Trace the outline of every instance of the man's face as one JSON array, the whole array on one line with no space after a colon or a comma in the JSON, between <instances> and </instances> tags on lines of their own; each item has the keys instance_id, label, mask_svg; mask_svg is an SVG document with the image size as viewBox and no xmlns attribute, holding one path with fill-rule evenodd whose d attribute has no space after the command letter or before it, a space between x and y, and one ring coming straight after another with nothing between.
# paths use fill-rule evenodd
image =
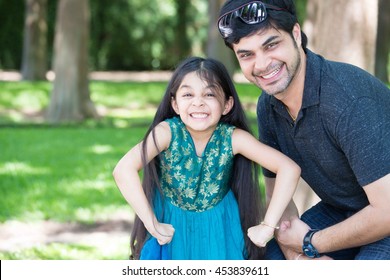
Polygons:
<instances>
[{"instance_id":1,"label":"man's face","mask_svg":"<svg viewBox=\"0 0 390 280\"><path fill-rule=\"evenodd\" d=\"M278 94L285 92L289 88L300 69L301 63L301 54L300 49L301 41L299 25L295 25L293 32L293 37L287 32L272 28L264 30L259 33L242 38L237 44L233 44L233 49L239 62L242 72L247 79L265 91L270 95L274 95L278 98Z\"/></svg>"}]
</instances>

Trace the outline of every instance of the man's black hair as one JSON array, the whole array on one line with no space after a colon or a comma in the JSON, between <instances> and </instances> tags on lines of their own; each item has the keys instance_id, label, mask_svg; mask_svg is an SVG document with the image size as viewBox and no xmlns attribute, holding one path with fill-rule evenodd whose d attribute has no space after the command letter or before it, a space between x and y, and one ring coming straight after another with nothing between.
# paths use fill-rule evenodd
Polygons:
<instances>
[{"instance_id":1,"label":"man's black hair","mask_svg":"<svg viewBox=\"0 0 390 280\"><path fill-rule=\"evenodd\" d=\"M244 37L257 33L261 30L272 28L283 30L291 35L295 24L298 23L295 6L293 0L264 0L263 3L272 5L280 8L284 10L267 9L267 13L268 15L266 20L260 23L251 25L245 23L239 18L234 18L231 23L232 33L224 39L226 45L232 49L232 45L239 42ZM241 6L254 0L227 0L220 10L220 16ZM306 52L307 42L307 36L301 29L302 47Z\"/></svg>"}]
</instances>

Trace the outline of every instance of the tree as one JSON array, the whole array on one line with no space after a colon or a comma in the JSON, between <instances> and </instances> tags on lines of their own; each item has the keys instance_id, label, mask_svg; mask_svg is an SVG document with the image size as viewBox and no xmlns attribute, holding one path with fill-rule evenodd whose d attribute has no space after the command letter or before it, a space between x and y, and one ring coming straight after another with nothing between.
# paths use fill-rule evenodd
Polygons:
<instances>
[{"instance_id":1,"label":"tree","mask_svg":"<svg viewBox=\"0 0 390 280\"><path fill-rule=\"evenodd\" d=\"M376 45L375 66L375 75L385 83L389 83L389 75L388 70L390 51L390 16L389 18L390 10L390 1L386 0L379 0L379 9L378 16L377 35Z\"/></svg>"},{"instance_id":2,"label":"tree","mask_svg":"<svg viewBox=\"0 0 390 280\"><path fill-rule=\"evenodd\" d=\"M88 74L88 52L89 30L89 7L88 0L60 0L57 13L54 54L54 65L55 79L47 117L49 122L55 123L71 121L79 121L91 117L97 117L97 112L90 98Z\"/></svg>"},{"instance_id":3,"label":"tree","mask_svg":"<svg viewBox=\"0 0 390 280\"><path fill-rule=\"evenodd\" d=\"M224 63L231 75L233 74L236 67L235 61L234 54L229 48L225 46L224 42L219 33L217 26L217 22L219 11L223 4L227 0L208 0L209 13L208 16L210 21L209 22L207 48L206 52L207 56L218 60Z\"/></svg>"},{"instance_id":4,"label":"tree","mask_svg":"<svg viewBox=\"0 0 390 280\"><path fill-rule=\"evenodd\" d=\"M378 6L378 0L308 0L307 7L307 16L303 28L309 39L309 48L331 60L347 62L358 66L374 74L375 53Z\"/></svg>"},{"instance_id":5,"label":"tree","mask_svg":"<svg viewBox=\"0 0 390 280\"><path fill-rule=\"evenodd\" d=\"M175 46L175 51L180 60L188 56L190 52L191 43L187 35L187 26L189 22L188 18L190 13L190 1L175 0L176 12L176 19Z\"/></svg>"},{"instance_id":6,"label":"tree","mask_svg":"<svg viewBox=\"0 0 390 280\"><path fill-rule=\"evenodd\" d=\"M25 14L24 39L22 61L22 68L21 72L23 80L41 80L45 79L47 68L46 56L47 50L47 24L46 20L47 12L47 0L25 0L26 11Z\"/></svg>"}]
</instances>

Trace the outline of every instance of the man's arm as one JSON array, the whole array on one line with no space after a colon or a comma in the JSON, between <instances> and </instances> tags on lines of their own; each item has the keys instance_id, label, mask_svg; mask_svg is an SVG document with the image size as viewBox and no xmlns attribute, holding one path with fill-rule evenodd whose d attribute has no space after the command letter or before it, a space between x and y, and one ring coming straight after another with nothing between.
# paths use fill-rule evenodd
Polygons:
<instances>
[{"instance_id":1,"label":"man's arm","mask_svg":"<svg viewBox=\"0 0 390 280\"><path fill-rule=\"evenodd\" d=\"M390 235L390 174L385 176L364 187L366 193L370 204L349 218L335 225L317 232L312 239L312 243L319 253L325 253L368 244L384 238ZM300 252L304 235L308 232L308 227L305 223L297 219L293 219L289 227L284 230L280 230L278 234L278 243L290 249Z\"/></svg>"}]
</instances>

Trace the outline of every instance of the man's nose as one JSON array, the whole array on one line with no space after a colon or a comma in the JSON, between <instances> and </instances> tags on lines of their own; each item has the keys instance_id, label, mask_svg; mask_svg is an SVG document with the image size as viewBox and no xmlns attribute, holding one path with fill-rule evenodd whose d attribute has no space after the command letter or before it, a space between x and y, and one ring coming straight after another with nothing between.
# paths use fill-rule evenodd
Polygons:
<instances>
[{"instance_id":1,"label":"man's nose","mask_svg":"<svg viewBox=\"0 0 390 280\"><path fill-rule=\"evenodd\" d=\"M270 65L271 59L268 58L268 56L260 55L259 54L256 58L254 68L256 76L257 75L263 74L267 71L267 67Z\"/></svg>"}]
</instances>

